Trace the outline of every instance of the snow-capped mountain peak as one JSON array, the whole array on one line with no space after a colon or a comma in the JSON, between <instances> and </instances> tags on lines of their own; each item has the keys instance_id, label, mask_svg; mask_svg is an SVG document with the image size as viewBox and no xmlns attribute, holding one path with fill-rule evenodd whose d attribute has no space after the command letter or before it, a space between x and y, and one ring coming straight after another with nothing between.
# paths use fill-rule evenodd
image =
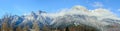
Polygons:
<instances>
[{"instance_id":1,"label":"snow-capped mountain peak","mask_svg":"<svg viewBox=\"0 0 120 31\"><path fill-rule=\"evenodd\" d=\"M107 28L104 26L111 25L111 22L113 25L113 21L116 25L116 23L119 24L120 24L119 21L120 23L119 17L118 20L114 19L115 18L111 19L113 17L107 17L105 14L105 17L104 14L99 14L102 15L104 16L98 16L97 15L97 14L92 12L92 11L87 10L85 7L80 6L76 6L71 9L65 12L59 13L54 13L56 14L52 13L54 14L47 13L43 11L39 11L35 13L35 12L32 11L31 14L26 15L22 16L15 16L13 15L12 17L8 17L8 18L12 18L10 22L13 22L9 24L14 24L12 23L16 24L13 26L19 26L17 25L21 26L25 24L26 25L32 25L33 23L34 22L35 22L40 26L46 25L51 27L52 28L60 27L61 28L66 27L72 25L77 25L75 26L80 25L85 25L93 27L97 27L95 28L103 30L100 28ZM1 21L5 21L1 19L0 19ZM97 13L101 13L102 9L100 12ZM108 11L107 14L109 14ZM94 12L96 12L95 10ZM105 11L104 13L106 13ZM110 15L112 15L111 13ZM73 11L70 11L71 10Z\"/></svg>"}]
</instances>

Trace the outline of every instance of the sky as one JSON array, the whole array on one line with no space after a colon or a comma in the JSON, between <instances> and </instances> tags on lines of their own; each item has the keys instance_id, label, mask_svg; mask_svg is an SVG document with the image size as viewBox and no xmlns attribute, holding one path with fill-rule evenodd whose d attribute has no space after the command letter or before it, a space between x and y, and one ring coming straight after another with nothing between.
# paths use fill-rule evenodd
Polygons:
<instances>
[{"instance_id":1,"label":"sky","mask_svg":"<svg viewBox=\"0 0 120 31\"><path fill-rule=\"evenodd\" d=\"M26 13L31 13L29 12L34 11L35 12L39 10L46 11L48 13L54 13L60 11L62 9L66 8L70 8L76 5L79 5L87 7L87 9L92 10L98 8L103 8L108 9L114 13L118 16L120 17L120 3L119 5L120 1L120 0L0 0L0 17L1 17L6 14L18 15L22 15Z\"/></svg>"}]
</instances>

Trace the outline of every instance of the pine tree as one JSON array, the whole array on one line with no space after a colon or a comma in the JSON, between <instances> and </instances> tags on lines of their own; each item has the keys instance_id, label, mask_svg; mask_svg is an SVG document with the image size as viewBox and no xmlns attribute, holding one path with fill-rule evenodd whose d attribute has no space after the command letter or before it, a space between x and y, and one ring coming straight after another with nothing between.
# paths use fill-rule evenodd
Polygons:
<instances>
[{"instance_id":1,"label":"pine tree","mask_svg":"<svg viewBox=\"0 0 120 31\"><path fill-rule=\"evenodd\" d=\"M34 21L32 29L35 31L40 31L40 29L36 21L35 23Z\"/></svg>"},{"instance_id":2,"label":"pine tree","mask_svg":"<svg viewBox=\"0 0 120 31\"><path fill-rule=\"evenodd\" d=\"M1 31L7 31L7 26L6 22L2 24Z\"/></svg>"},{"instance_id":3,"label":"pine tree","mask_svg":"<svg viewBox=\"0 0 120 31\"><path fill-rule=\"evenodd\" d=\"M51 30L50 30L45 24L43 27L43 31L53 31Z\"/></svg>"},{"instance_id":4,"label":"pine tree","mask_svg":"<svg viewBox=\"0 0 120 31\"><path fill-rule=\"evenodd\" d=\"M2 24L1 31L9 31L8 22L10 18L9 17L5 17L4 20L4 22Z\"/></svg>"},{"instance_id":5,"label":"pine tree","mask_svg":"<svg viewBox=\"0 0 120 31\"><path fill-rule=\"evenodd\" d=\"M16 29L16 31L22 31L21 27L19 25Z\"/></svg>"},{"instance_id":6,"label":"pine tree","mask_svg":"<svg viewBox=\"0 0 120 31\"><path fill-rule=\"evenodd\" d=\"M23 31L28 31L29 30L29 26L27 25L28 26L24 26Z\"/></svg>"}]
</instances>

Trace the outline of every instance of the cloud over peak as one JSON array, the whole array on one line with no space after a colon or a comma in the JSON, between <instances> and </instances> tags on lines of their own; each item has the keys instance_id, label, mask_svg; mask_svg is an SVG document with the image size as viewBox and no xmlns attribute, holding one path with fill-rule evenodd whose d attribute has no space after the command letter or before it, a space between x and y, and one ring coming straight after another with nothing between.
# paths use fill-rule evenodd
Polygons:
<instances>
[{"instance_id":1,"label":"cloud over peak","mask_svg":"<svg viewBox=\"0 0 120 31\"><path fill-rule=\"evenodd\" d=\"M63 13L67 14L65 13L70 14L84 14L90 16L94 16L107 17L117 17L114 13L107 9L102 8L98 8L93 10L90 10L83 6L77 5L71 8L72 9L67 9L66 12L61 12Z\"/></svg>"}]
</instances>

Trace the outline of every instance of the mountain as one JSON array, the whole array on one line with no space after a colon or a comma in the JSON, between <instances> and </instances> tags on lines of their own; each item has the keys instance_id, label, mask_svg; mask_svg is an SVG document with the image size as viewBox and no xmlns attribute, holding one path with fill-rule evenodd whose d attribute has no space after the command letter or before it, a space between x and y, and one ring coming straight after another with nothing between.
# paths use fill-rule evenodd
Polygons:
<instances>
[{"instance_id":1,"label":"mountain","mask_svg":"<svg viewBox=\"0 0 120 31\"><path fill-rule=\"evenodd\" d=\"M20 26L22 27L29 26L31 29L33 25L34 27L34 23L38 23L36 24L41 27L39 28L43 28L44 26L44 25L50 28L57 28L61 29L66 27L75 26L83 25L93 27L102 31L108 30L106 29L110 26L115 26L113 24L118 24L116 26L118 26L119 28L120 24L120 19L116 17L112 17L114 16L110 14L106 14L111 16L107 16L103 14L97 14L97 12L93 11L95 12L91 11L89 11L84 7L80 6L77 6L73 7L71 10L70 8L71 11L60 12L55 14L53 13L54 14L50 13L47 13L43 11L39 11L35 13L36 12L32 12L29 14L21 16L13 15L8 15L4 16L1 20L0 18L0 26L2 26L2 24L5 24L3 23L7 21L9 26L14 26L12 27L16 28ZM100 13L103 11L98 12ZM100 9L103 10L105 9ZM99 8L98 10L100 10ZM109 13L108 11L107 13ZM96 14L93 14L94 13Z\"/></svg>"}]
</instances>

